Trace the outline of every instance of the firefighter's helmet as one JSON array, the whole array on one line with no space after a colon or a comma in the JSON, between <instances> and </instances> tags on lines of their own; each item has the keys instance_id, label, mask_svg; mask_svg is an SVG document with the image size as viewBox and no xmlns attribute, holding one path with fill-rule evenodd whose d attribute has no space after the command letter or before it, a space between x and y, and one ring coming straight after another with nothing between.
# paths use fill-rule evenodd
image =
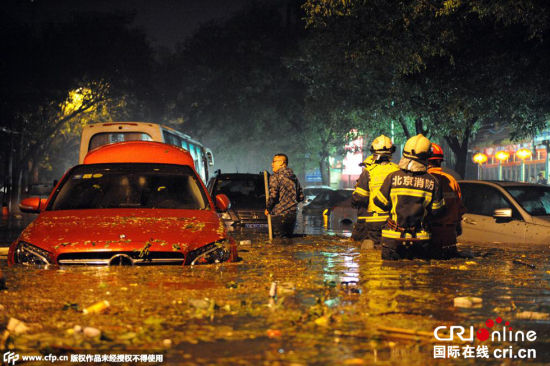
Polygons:
<instances>
[{"instance_id":1,"label":"firefighter's helmet","mask_svg":"<svg viewBox=\"0 0 550 366\"><path fill-rule=\"evenodd\" d=\"M431 146L431 156L427 159L430 160L443 160L444 158L444 154L443 150L441 146L435 143L432 143Z\"/></svg>"},{"instance_id":2,"label":"firefighter's helmet","mask_svg":"<svg viewBox=\"0 0 550 366\"><path fill-rule=\"evenodd\" d=\"M384 135L380 135L374 139L371 145L370 150L373 154L393 154L395 151L395 147L392 142L390 138Z\"/></svg>"},{"instance_id":3,"label":"firefighter's helmet","mask_svg":"<svg viewBox=\"0 0 550 366\"><path fill-rule=\"evenodd\" d=\"M426 137L419 133L418 135L411 137L406 143L403 150L403 157L418 161L427 161L431 154L431 142Z\"/></svg>"}]
</instances>

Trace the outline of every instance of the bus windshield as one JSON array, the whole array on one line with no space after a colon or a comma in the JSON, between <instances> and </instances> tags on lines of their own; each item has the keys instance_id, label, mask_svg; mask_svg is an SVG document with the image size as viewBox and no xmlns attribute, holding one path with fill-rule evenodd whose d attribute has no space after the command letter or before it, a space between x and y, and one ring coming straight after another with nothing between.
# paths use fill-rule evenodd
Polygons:
<instances>
[{"instance_id":1,"label":"bus windshield","mask_svg":"<svg viewBox=\"0 0 550 366\"><path fill-rule=\"evenodd\" d=\"M88 150L92 150L101 146L109 144L118 142L131 141L153 141L150 135L146 133L134 132L103 132L95 134L91 137Z\"/></svg>"}]
</instances>

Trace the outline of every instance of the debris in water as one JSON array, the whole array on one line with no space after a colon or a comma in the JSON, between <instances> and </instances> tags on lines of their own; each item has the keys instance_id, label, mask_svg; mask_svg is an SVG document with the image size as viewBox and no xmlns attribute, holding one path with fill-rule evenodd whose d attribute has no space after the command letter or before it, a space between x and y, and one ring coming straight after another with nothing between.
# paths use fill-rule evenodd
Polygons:
<instances>
[{"instance_id":1,"label":"debris in water","mask_svg":"<svg viewBox=\"0 0 550 366\"><path fill-rule=\"evenodd\" d=\"M272 282L271 285L269 292L269 296L272 298L275 298L277 295L277 284L276 282Z\"/></svg>"},{"instance_id":2,"label":"debris in water","mask_svg":"<svg viewBox=\"0 0 550 366\"><path fill-rule=\"evenodd\" d=\"M550 314L546 313L538 312L524 311L516 314L515 317L518 319L540 320L546 319L550 318Z\"/></svg>"},{"instance_id":3,"label":"debris in water","mask_svg":"<svg viewBox=\"0 0 550 366\"><path fill-rule=\"evenodd\" d=\"M536 266L532 264L524 262L525 261L517 260L513 260L513 263L516 264L525 266L529 267L533 269L537 267Z\"/></svg>"},{"instance_id":4,"label":"debris in water","mask_svg":"<svg viewBox=\"0 0 550 366\"><path fill-rule=\"evenodd\" d=\"M10 318L7 325L6 329L11 333L17 335L25 333L30 329L25 323L15 318Z\"/></svg>"},{"instance_id":5,"label":"debris in water","mask_svg":"<svg viewBox=\"0 0 550 366\"><path fill-rule=\"evenodd\" d=\"M477 307L481 307L482 303L482 298L476 297L456 297L454 300L454 306L457 307L468 308Z\"/></svg>"},{"instance_id":6,"label":"debris in water","mask_svg":"<svg viewBox=\"0 0 550 366\"><path fill-rule=\"evenodd\" d=\"M110 305L110 304L107 300L103 300L103 301L98 302L88 307L83 310L83 314L86 314L99 313L107 309Z\"/></svg>"},{"instance_id":7,"label":"debris in water","mask_svg":"<svg viewBox=\"0 0 550 366\"><path fill-rule=\"evenodd\" d=\"M101 335L101 331L99 329L91 327L86 327L83 329L83 333L85 337L91 338L95 338L100 336Z\"/></svg>"}]
</instances>

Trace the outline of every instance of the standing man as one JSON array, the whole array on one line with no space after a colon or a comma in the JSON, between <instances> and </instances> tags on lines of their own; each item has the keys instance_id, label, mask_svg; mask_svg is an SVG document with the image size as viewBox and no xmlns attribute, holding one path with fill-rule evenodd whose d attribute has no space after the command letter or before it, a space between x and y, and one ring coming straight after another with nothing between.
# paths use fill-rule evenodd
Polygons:
<instances>
[{"instance_id":1,"label":"standing man","mask_svg":"<svg viewBox=\"0 0 550 366\"><path fill-rule=\"evenodd\" d=\"M426 218L431 215L436 216L441 213L444 208L444 201L439 184L435 177L427 172L427 160L431 153L431 142L420 133L407 141L403 150L403 156L399 163L399 170L389 174L384 181L378 193L374 198L374 204L391 213L385 228L382 232L382 259L395 260L406 258L428 258L430 254L430 233Z\"/></svg>"},{"instance_id":2,"label":"standing man","mask_svg":"<svg viewBox=\"0 0 550 366\"><path fill-rule=\"evenodd\" d=\"M358 209L357 220L352 233L352 239L356 241L364 241L367 247L379 246L381 239L381 231L389 217L389 212L380 208L373 203L373 199L380 189L387 175L395 171L399 170L399 167L391 161L395 148L390 138L384 135L381 135L374 139L371 145L370 150L373 155L369 156L363 163L364 167L352 195L352 206Z\"/></svg>"},{"instance_id":3,"label":"standing man","mask_svg":"<svg viewBox=\"0 0 550 366\"><path fill-rule=\"evenodd\" d=\"M536 183L546 185L547 183L545 176L544 171L540 171L538 174L538 177Z\"/></svg>"},{"instance_id":4,"label":"standing man","mask_svg":"<svg viewBox=\"0 0 550 366\"><path fill-rule=\"evenodd\" d=\"M288 157L284 154L280 153L273 156L272 169L274 173L269 180L269 196L265 212L266 216L272 214L272 224L274 237L291 237L293 233L296 220L297 203L304 200L304 196L303 191L297 178L293 172L288 166Z\"/></svg>"},{"instance_id":5,"label":"standing man","mask_svg":"<svg viewBox=\"0 0 550 366\"><path fill-rule=\"evenodd\" d=\"M441 187L446 206L445 213L431 220L432 240L431 251L432 249L431 257L448 259L457 255L457 236L462 233L461 220L463 215L466 211L461 199L461 192L460 187L454 177L442 170L441 164L444 159L444 152L440 145L432 143L432 153L428 160L428 172L436 177Z\"/></svg>"}]
</instances>

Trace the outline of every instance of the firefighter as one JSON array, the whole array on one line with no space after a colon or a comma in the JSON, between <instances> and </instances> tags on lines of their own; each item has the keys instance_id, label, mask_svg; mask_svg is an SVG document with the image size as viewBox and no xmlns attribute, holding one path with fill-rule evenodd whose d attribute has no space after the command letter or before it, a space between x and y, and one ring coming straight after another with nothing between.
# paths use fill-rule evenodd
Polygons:
<instances>
[{"instance_id":1,"label":"firefighter","mask_svg":"<svg viewBox=\"0 0 550 366\"><path fill-rule=\"evenodd\" d=\"M400 169L395 163L391 162L392 155L395 151L395 147L389 137L381 135L373 140L370 149L372 155L367 158L362 164L364 167L355 187L352 197L352 206L358 209L357 221L352 233L352 238L357 241L364 241L365 246L370 248L380 245L381 235L381 231L389 216L388 212L381 209L373 203L373 199L380 188L386 176L390 173Z\"/></svg>"},{"instance_id":2,"label":"firefighter","mask_svg":"<svg viewBox=\"0 0 550 366\"><path fill-rule=\"evenodd\" d=\"M432 257L446 259L457 256L457 250L456 246L457 240L457 235L461 235L461 222L462 216L466 211L461 199L461 192L460 187L454 177L442 170L441 164L444 159L444 152L440 145L432 143L432 153L428 160L428 172L436 177L441 188L445 202L445 213L436 218L433 218L430 224L432 232Z\"/></svg>"},{"instance_id":3,"label":"firefighter","mask_svg":"<svg viewBox=\"0 0 550 366\"><path fill-rule=\"evenodd\" d=\"M426 218L431 215L436 216L441 213L444 208L444 201L439 184L435 177L427 172L427 161L431 153L431 142L420 133L407 141L403 150L403 156L399 163L400 170L390 173L384 181L379 191L374 198L374 204L386 211L390 211L390 216L385 227L382 231L382 259L396 260L407 258L430 258L430 232Z\"/></svg>"}]
</instances>

